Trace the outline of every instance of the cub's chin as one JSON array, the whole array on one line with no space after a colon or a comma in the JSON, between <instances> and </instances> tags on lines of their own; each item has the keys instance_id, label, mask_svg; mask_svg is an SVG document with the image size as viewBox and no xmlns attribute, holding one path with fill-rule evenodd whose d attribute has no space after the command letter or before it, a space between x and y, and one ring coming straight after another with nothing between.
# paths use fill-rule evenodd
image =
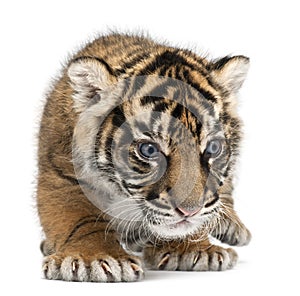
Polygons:
<instances>
[{"instance_id":1,"label":"cub's chin","mask_svg":"<svg viewBox=\"0 0 300 296\"><path fill-rule=\"evenodd\" d=\"M166 221L163 223L150 225L150 230L153 234L153 235L158 237L164 240L175 239L181 239L190 236L194 235L199 232L204 233L208 230L207 226L207 219L201 217L197 219L181 219Z\"/></svg>"}]
</instances>

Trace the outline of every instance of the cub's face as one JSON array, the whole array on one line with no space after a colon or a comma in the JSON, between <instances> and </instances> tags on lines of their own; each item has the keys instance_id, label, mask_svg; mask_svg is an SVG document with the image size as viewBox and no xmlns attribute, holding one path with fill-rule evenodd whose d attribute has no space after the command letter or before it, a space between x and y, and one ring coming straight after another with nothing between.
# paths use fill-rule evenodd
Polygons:
<instances>
[{"instance_id":1,"label":"cub's face","mask_svg":"<svg viewBox=\"0 0 300 296\"><path fill-rule=\"evenodd\" d=\"M74 91L75 108L79 115L78 123L75 129L73 147L74 165L78 178L87 197L110 218L114 227L132 240L157 237L164 239L179 238L194 234L201 228L209 228L210 223L216 219L220 204L220 189L231 177L233 164L236 157L239 140L239 121L233 114L231 103L235 90L225 86L224 76L229 75L224 68L221 74L216 70L211 70L211 79L216 87L209 90L212 95L209 99L200 91L188 83L172 78L153 76L132 77L120 80L110 76L99 62L89 59L78 60L69 67L69 75ZM223 75L218 83L218 75ZM246 64L246 60L238 63Z\"/></svg>"}]
</instances>

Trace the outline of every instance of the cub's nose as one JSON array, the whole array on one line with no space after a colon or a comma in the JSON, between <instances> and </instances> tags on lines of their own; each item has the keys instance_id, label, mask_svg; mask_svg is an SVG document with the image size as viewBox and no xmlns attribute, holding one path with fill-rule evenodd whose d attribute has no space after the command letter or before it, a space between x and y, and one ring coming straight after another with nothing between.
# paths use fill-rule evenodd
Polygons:
<instances>
[{"instance_id":1,"label":"cub's nose","mask_svg":"<svg viewBox=\"0 0 300 296\"><path fill-rule=\"evenodd\" d=\"M199 212L201 208L199 207L195 209L191 209L191 210L183 208L184 207L176 207L175 210L178 214L185 217L189 217L193 216Z\"/></svg>"}]
</instances>

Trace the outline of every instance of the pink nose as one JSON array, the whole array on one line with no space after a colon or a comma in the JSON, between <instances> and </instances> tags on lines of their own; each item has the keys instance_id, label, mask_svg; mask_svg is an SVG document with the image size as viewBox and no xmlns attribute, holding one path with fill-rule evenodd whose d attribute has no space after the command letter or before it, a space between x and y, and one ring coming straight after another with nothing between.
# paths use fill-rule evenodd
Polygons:
<instances>
[{"instance_id":1,"label":"pink nose","mask_svg":"<svg viewBox=\"0 0 300 296\"><path fill-rule=\"evenodd\" d=\"M199 212L201 208L200 207L192 210L188 210L181 207L177 207L176 209L177 213L178 213L182 216L189 217L193 216Z\"/></svg>"}]
</instances>

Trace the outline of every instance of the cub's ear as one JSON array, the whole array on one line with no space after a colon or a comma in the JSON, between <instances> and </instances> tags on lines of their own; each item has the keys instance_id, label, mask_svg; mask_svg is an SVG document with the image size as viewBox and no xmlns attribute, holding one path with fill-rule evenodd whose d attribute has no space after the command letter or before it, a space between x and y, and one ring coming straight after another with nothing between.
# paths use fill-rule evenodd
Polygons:
<instances>
[{"instance_id":1,"label":"cub's ear","mask_svg":"<svg viewBox=\"0 0 300 296\"><path fill-rule=\"evenodd\" d=\"M74 101L74 106L77 111L81 111L101 97L101 91L104 90L111 85L116 82L116 78L113 74L112 70L106 62L100 59L92 57L81 57L76 59L71 62L68 68L68 75L70 79L71 85L74 91L73 97Z\"/></svg>"},{"instance_id":2,"label":"cub's ear","mask_svg":"<svg viewBox=\"0 0 300 296\"><path fill-rule=\"evenodd\" d=\"M217 83L224 87L226 91L227 91L231 94L235 94L238 92L246 78L250 63L248 58L244 56L235 56L233 57L225 57L217 61L212 64L212 70L211 74Z\"/></svg>"}]
</instances>

